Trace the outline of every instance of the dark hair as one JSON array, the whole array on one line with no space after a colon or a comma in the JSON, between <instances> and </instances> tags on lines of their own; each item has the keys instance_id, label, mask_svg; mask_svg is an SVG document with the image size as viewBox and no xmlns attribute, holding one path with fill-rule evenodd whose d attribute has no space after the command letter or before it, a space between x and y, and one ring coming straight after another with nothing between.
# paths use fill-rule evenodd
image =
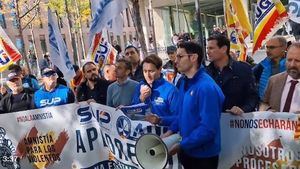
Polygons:
<instances>
[{"instance_id":1,"label":"dark hair","mask_svg":"<svg viewBox=\"0 0 300 169\"><path fill-rule=\"evenodd\" d=\"M98 66L94 63L96 62L90 61L86 62L82 67L82 71L85 72L85 67L91 64L96 65L94 66Z\"/></svg>"},{"instance_id":2,"label":"dark hair","mask_svg":"<svg viewBox=\"0 0 300 169\"><path fill-rule=\"evenodd\" d=\"M192 54L196 53L198 55L198 59L197 62L199 67L202 63L203 57L203 50L201 46L198 43L190 41L188 42L181 42L177 44L177 48L184 48L188 54Z\"/></svg>"},{"instance_id":3,"label":"dark hair","mask_svg":"<svg viewBox=\"0 0 300 169\"><path fill-rule=\"evenodd\" d=\"M156 55L154 54L152 54L148 56L143 60L141 65L143 66L144 63L150 63L154 65L155 65L156 68L159 69L162 67L162 62L161 58L160 58Z\"/></svg>"},{"instance_id":4,"label":"dark hair","mask_svg":"<svg viewBox=\"0 0 300 169\"><path fill-rule=\"evenodd\" d=\"M168 46L167 49L167 54L171 54L176 52L177 48L174 46Z\"/></svg>"},{"instance_id":5,"label":"dark hair","mask_svg":"<svg viewBox=\"0 0 300 169\"><path fill-rule=\"evenodd\" d=\"M79 69L79 66L74 64L73 67L73 68L76 73Z\"/></svg>"},{"instance_id":6,"label":"dark hair","mask_svg":"<svg viewBox=\"0 0 300 169\"><path fill-rule=\"evenodd\" d=\"M134 48L137 53L139 53L139 51L135 46L131 45L130 45L126 47L125 50L126 52L127 49Z\"/></svg>"},{"instance_id":7,"label":"dark hair","mask_svg":"<svg viewBox=\"0 0 300 169\"><path fill-rule=\"evenodd\" d=\"M118 60L117 59L117 63L124 63L125 65L126 70L130 70L130 73L132 71L132 67L131 62L130 62L127 60L123 58L122 58Z\"/></svg>"},{"instance_id":8,"label":"dark hair","mask_svg":"<svg viewBox=\"0 0 300 169\"><path fill-rule=\"evenodd\" d=\"M47 57L48 59L49 55L48 54L44 54L43 57L46 58Z\"/></svg>"},{"instance_id":9,"label":"dark hair","mask_svg":"<svg viewBox=\"0 0 300 169\"><path fill-rule=\"evenodd\" d=\"M228 38L220 34L216 34L211 36L208 38L208 41L215 40L217 41L217 46L220 48L224 46L228 47L227 48L226 54L230 57L230 42Z\"/></svg>"},{"instance_id":10,"label":"dark hair","mask_svg":"<svg viewBox=\"0 0 300 169\"><path fill-rule=\"evenodd\" d=\"M118 54L122 52L122 50L120 45L114 45L116 46L112 46L117 50Z\"/></svg>"},{"instance_id":11,"label":"dark hair","mask_svg":"<svg viewBox=\"0 0 300 169\"><path fill-rule=\"evenodd\" d=\"M10 65L8 69L9 71L13 71L17 73L17 74L21 72L22 70L21 66L20 66L16 64L11 64L13 65Z\"/></svg>"}]
</instances>

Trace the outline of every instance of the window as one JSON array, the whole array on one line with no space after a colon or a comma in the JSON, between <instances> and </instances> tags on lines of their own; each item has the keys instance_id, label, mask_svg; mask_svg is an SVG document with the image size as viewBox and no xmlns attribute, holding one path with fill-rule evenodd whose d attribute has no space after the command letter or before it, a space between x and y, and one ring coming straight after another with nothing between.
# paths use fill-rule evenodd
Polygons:
<instances>
[{"instance_id":1,"label":"window","mask_svg":"<svg viewBox=\"0 0 300 169\"><path fill-rule=\"evenodd\" d=\"M152 23L151 20L152 22L151 17L151 13L150 9L147 9L148 13L148 18L149 26L152 26Z\"/></svg>"},{"instance_id":2,"label":"window","mask_svg":"<svg viewBox=\"0 0 300 169\"><path fill-rule=\"evenodd\" d=\"M117 35L117 38L118 44L121 44L121 39L119 35Z\"/></svg>"},{"instance_id":3,"label":"window","mask_svg":"<svg viewBox=\"0 0 300 169\"><path fill-rule=\"evenodd\" d=\"M113 42L114 38L113 33L110 33L110 42Z\"/></svg>"},{"instance_id":4,"label":"window","mask_svg":"<svg viewBox=\"0 0 300 169\"><path fill-rule=\"evenodd\" d=\"M127 26L130 27L130 23L129 10L130 9L126 8L126 14Z\"/></svg>"},{"instance_id":5,"label":"window","mask_svg":"<svg viewBox=\"0 0 300 169\"><path fill-rule=\"evenodd\" d=\"M90 23L88 19L86 22L87 29L88 28L90 27Z\"/></svg>"},{"instance_id":6,"label":"window","mask_svg":"<svg viewBox=\"0 0 300 169\"><path fill-rule=\"evenodd\" d=\"M126 32L123 32L123 38L125 47L130 44L127 43L127 39Z\"/></svg>"},{"instance_id":7,"label":"window","mask_svg":"<svg viewBox=\"0 0 300 169\"><path fill-rule=\"evenodd\" d=\"M4 14L0 13L0 24L2 28L6 29L7 27L6 26L6 22Z\"/></svg>"},{"instance_id":8,"label":"window","mask_svg":"<svg viewBox=\"0 0 300 169\"><path fill-rule=\"evenodd\" d=\"M42 47L42 52L45 53L47 52L47 46L46 42L45 35L40 35L39 37L40 41L41 49Z\"/></svg>"},{"instance_id":9,"label":"window","mask_svg":"<svg viewBox=\"0 0 300 169\"><path fill-rule=\"evenodd\" d=\"M132 43L133 36L132 38L132 33L130 31L129 38Z\"/></svg>"},{"instance_id":10,"label":"window","mask_svg":"<svg viewBox=\"0 0 300 169\"><path fill-rule=\"evenodd\" d=\"M21 36L16 36L16 46L18 50L22 53L23 51L23 44L24 44L21 38L19 37Z\"/></svg>"},{"instance_id":11,"label":"window","mask_svg":"<svg viewBox=\"0 0 300 169\"><path fill-rule=\"evenodd\" d=\"M41 14L40 7L39 5L37 9L38 10L38 14L39 24L39 28L41 28L42 30L43 26L43 23L41 18Z\"/></svg>"}]
</instances>

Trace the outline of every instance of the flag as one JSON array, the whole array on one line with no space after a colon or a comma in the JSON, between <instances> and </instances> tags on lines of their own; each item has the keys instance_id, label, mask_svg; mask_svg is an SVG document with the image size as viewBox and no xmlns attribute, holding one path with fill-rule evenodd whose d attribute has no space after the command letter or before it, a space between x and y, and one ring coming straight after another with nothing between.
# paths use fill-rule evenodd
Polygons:
<instances>
[{"instance_id":1,"label":"flag","mask_svg":"<svg viewBox=\"0 0 300 169\"><path fill-rule=\"evenodd\" d=\"M18 61L22 57L20 53L16 47L14 45L10 39L0 25L0 72L2 72L7 69L10 65Z\"/></svg>"},{"instance_id":2,"label":"flag","mask_svg":"<svg viewBox=\"0 0 300 169\"><path fill-rule=\"evenodd\" d=\"M111 23L112 23L115 18L119 16L122 11L128 7L128 3L127 0L91 0L92 14L93 18L90 30L90 39L92 39L96 33L97 33L101 32L103 28L104 28ZM117 29L122 29L123 27L124 26L120 27Z\"/></svg>"},{"instance_id":3,"label":"flag","mask_svg":"<svg viewBox=\"0 0 300 169\"><path fill-rule=\"evenodd\" d=\"M234 50L238 53L238 56L239 60L244 61L246 60L247 52L246 54L247 49L247 46L245 42L245 40L249 35L251 31L252 33L252 28L250 23L248 14L245 5L244 5L242 0L224 0L224 6L225 20L227 29L228 37L230 40L231 44L230 48Z\"/></svg>"},{"instance_id":4,"label":"flag","mask_svg":"<svg viewBox=\"0 0 300 169\"><path fill-rule=\"evenodd\" d=\"M119 14L119 15L109 22L106 27L109 32L113 32L116 36L117 35L121 36L123 33L123 18L122 14Z\"/></svg>"},{"instance_id":5,"label":"flag","mask_svg":"<svg viewBox=\"0 0 300 169\"><path fill-rule=\"evenodd\" d=\"M253 43L253 56L257 50L265 43L265 41L273 36L279 28L281 28L284 23L288 20L288 15L286 10L280 0L258 0L257 3L256 10L255 27Z\"/></svg>"},{"instance_id":6,"label":"flag","mask_svg":"<svg viewBox=\"0 0 300 169\"><path fill-rule=\"evenodd\" d=\"M48 28L49 34L50 54L50 59L52 63L60 69L60 70L64 75L64 79L69 82L72 80L75 75L75 70L74 72L73 66L69 58L68 52L65 44L59 30L57 25L56 24L53 19L52 14L50 9L48 9Z\"/></svg>"},{"instance_id":7,"label":"flag","mask_svg":"<svg viewBox=\"0 0 300 169\"><path fill-rule=\"evenodd\" d=\"M102 69L105 64L114 64L116 60L118 52L117 51L109 42L105 41L103 37L102 38L102 33L97 33L94 37L90 48L87 55L87 60L91 60L96 63L99 64L99 62L102 63Z\"/></svg>"}]
</instances>

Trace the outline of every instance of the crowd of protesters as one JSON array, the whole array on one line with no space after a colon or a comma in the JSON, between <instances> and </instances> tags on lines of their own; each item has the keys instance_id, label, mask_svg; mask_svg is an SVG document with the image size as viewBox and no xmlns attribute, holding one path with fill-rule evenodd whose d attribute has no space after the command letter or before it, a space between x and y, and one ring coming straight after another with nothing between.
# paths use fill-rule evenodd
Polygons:
<instances>
[{"instance_id":1,"label":"crowd of protesters","mask_svg":"<svg viewBox=\"0 0 300 169\"><path fill-rule=\"evenodd\" d=\"M49 62L49 54L45 55L41 65L41 79L39 83L36 77L29 74L27 69L16 65L10 65L6 83L1 85L1 92L0 113L6 113L84 101L93 102L115 107L146 103L151 109L151 113L147 114L145 120L153 124L166 126L170 128L163 138L179 131L183 140L170 149L170 154L179 153L179 159L185 168L213 169L217 168L220 149L220 116L222 112L236 115L261 110L279 112L300 112L300 42L295 42L288 46L285 38L276 36L268 40L266 44L266 58L254 67L245 62L238 61L230 55L230 41L221 33L214 33L207 41L207 54L210 65L204 65L202 47L190 39L174 39L177 45L166 48L170 60L164 64L159 56L152 54L141 60L139 49L133 45L128 45L123 52L124 56L120 57L114 65L105 65L100 71L98 64L90 61L80 67L73 65L76 75L68 86L63 78L63 74Z\"/></svg>"}]
</instances>

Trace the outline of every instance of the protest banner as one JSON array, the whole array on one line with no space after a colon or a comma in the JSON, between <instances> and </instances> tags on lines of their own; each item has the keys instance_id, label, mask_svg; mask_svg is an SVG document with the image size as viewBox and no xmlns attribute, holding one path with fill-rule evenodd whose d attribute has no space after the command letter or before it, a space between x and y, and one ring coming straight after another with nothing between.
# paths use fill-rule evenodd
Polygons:
<instances>
[{"instance_id":1,"label":"protest banner","mask_svg":"<svg viewBox=\"0 0 300 169\"><path fill-rule=\"evenodd\" d=\"M66 168L79 169L108 169L120 168L133 169L140 168L135 153L135 143L140 136L147 133L153 133L160 135L167 130L165 127L153 126L149 123L144 121L134 121L129 118L120 110L110 107L94 103L89 104L83 102L78 104L70 104L61 106L4 114L0 114L0 169L34 169L41 169L45 168L50 169ZM295 169L300 167L300 123L297 114L287 113L256 112L244 114L242 117L223 113L221 118L222 148L219 161L219 169L259 169L268 168ZM166 168L173 169L178 169L183 167L178 163L177 156L173 156Z\"/></svg>"},{"instance_id":2,"label":"protest banner","mask_svg":"<svg viewBox=\"0 0 300 169\"><path fill-rule=\"evenodd\" d=\"M135 154L135 142L143 133L155 133L161 136L165 128L150 125L150 123L142 121L133 121L123 114L121 110L116 110L114 108L92 103L91 106L84 102L79 104L71 104L60 106L6 114L0 115L0 169L4 168L15 169L19 168L30 169L44 169L73 168L71 169L118 168L136 169L139 168ZM170 160L169 169L178 168L179 166L175 156L174 161Z\"/></svg>"},{"instance_id":3,"label":"protest banner","mask_svg":"<svg viewBox=\"0 0 300 169\"><path fill-rule=\"evenodd\" d=\"M278 169L295 169L300 167L300 144L299 139L300 123L297 115L292 113L283 113L261 112L255 112L253 113L249 113L243 114L243 117L230 115L231 114L223 114L221 122L221 150L219 165L219 169L265 169L269 168Z\"/></svg>"}]
</instances>

